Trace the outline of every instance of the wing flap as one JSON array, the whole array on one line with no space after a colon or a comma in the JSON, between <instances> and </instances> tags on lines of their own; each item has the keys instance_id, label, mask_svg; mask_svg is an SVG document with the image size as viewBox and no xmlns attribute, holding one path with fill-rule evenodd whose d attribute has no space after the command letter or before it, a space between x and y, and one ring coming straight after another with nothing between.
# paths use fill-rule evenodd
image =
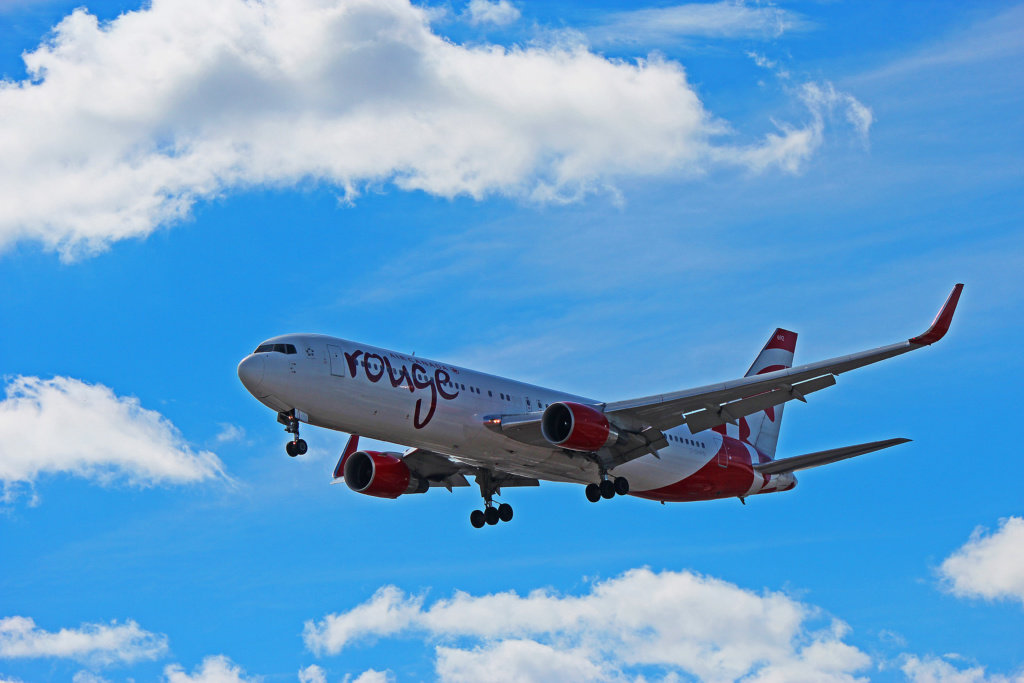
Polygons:
<instances>
[{"instance_id":1,"label":"wing flap","mask_svg":"<svg viewBox=\"0 0 1024 683\"><path fill-rule=\"evenodd\" d=\"M442 486L446 488L470 486L462 472L467 471L465 467L451 460L446 456L426 449L414 448L405 453L402 458L413 473L419 477L428 481L431 486Z\"/></svg>"},{"instance_id":2,"label":"wing flap","mask_svg":"<svg viewBox=\"0 0 1024 683\"><path fill-rule=\"evenodd\" d=\"M816 467L880 450L912 441L905 438L896 438L827 450L776 460L770 462L754 465L753 470L765 474L778 474Z\"/></svg>"},{"instance_id":3,"label":"wing flap","mask_svg":"<svg viewBox=\"0 0 1024 683\"><path fill-rule=\"evenodd\" d=\"M794 399L805 401L803 396L837 384L834 375L829 375L791 385L784 385L761 394L719 405L710 405L700 411L680 417L680 424L685 423L693 434L724 424L734 422L740 418L762 411L769 407L781 404Z\"/></svg>"}]
</instances>

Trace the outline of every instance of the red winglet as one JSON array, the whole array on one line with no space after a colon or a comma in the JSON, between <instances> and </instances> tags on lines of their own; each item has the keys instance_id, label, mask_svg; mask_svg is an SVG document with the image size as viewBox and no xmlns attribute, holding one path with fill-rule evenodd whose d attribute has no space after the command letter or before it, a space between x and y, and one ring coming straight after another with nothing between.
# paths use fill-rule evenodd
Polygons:
<instances>
[{"instance_id":1,"label":"red winglet","mask_svg":"<svg viewBox=\"0 0 1024 683\"><path fill-rule=\"evenodd\" d=\"M925 333L919 336L909 339L909 343L924 345L929 345L942 339L948 330L963 288L964 284L956 284L948 298L931 325Z\"/></svg>"},{"instance_id":2,"label":"red winglet","mask_svg":"<svg viewBox=\"0 0 1024 683\"><path fill-rule=\"evenodd\" d=\"M357 434L352 434L347 443L342 455L337 464L332 475L336 479L342 478L344 471L344 465L346 460L350 455L358 450L358 440L359 438Z\"/></svg>"}]
</instances>

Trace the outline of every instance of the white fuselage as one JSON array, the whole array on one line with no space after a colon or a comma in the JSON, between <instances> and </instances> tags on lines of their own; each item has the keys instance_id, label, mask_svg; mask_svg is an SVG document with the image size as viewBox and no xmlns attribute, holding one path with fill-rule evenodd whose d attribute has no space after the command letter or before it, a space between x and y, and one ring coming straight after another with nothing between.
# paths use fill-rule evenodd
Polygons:
<instances>
[{"instance_id":1,"label":"white fuselage","mask_svg":"<svg viewBox=\"0 0 1024 683\"><path fill-rule=\"evenodd\" d=\"M279 413L294 410L298 420L313 425L436 452L466 464L544 480L584 483L600 482L599 469L592 459L552 446L534 446L515 441L484 426L488 417L542 412L547 405L564 400L598 406L598 401L430 360L323 335L297 334L272 338L264 344L292 345L294 352L273 351L250 354L241 364L238 372L248 390L264 404ZM646 455L615 468L612 474L628 478L632 492L640 495L677 484L720 460L723 476L736 449L723 449L724 435L710 430L692 436L685 426L665 432L670 444L655 455ZM749 471L750 460L759 461L751 446L744 446L749 478L749 489L736 495L747 495L791 487L792 477L767 477ZM694 499L669 496L669 500Z\"/></svg>"}]
</instances>

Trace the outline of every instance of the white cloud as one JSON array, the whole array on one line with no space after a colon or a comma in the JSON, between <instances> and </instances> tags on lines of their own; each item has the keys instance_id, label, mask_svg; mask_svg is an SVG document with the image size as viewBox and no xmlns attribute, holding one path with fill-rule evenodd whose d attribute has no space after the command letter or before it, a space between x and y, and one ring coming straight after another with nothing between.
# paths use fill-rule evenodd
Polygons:
<instances>
[{"instance_id":1,"label":"white cloud","mask_svg":"<svg viewBox=\"0 0 1024 683\"><path fill-rule=\"evenodd\" d=\"M238 442L244 441L246 437L246 433L245 429L239 426L227 423L220 423L221 431L217 434L216 439L219 443Z\"/></svg>"},{"instance_id":2,"label":"white cloud","mask_svg":"<svg viewBox=\"0 0 1024 683\"><path fill-rule=\"evenodd\" d=\"M71 259L186 217L195 202L252 186L286 187L305 182L324 182L350 198L367 187L387 183L444 197L501 194L539 201L570 201L589 192L611 188L616 178L670 173L697 176L715 164L793 170L813 151L821 130L786 129L752 146L737 148L717 142L729 128L706 111L680 64L655 57L631 63L603 58L574 41L522 48L458 45L431 31L429 12L404 0L158 0L103 24L81 7L58 24L49 40L24 56L30 80L0 82L0 248L21 240L35 240ZM755 24L793 19L782 10L719 2L711 11L756 18Z\"/></svg>"},{"instance_id":3,"label":"white cloud","mask_svg":"<svg viewBox=\"0 0 1024 683\"><path fill-rule=\"evenodd\" d=\"M244 671L224 655L206 657L190 676L178 663L165 667L164 674L167 683L257 683L262 679L258 677L248 678L244 676Z\"/></svg>"},{"instance_id":4,"label":"white cloud","mask_svg":"<svg viewBox=\"0 0 1024 683\"><path fill-rule=\"evenodd\" d=\"M763 171L776 165L795 174L807 159L823 143L826 124L838 110L843 111L847 120L862 139L866 141L873 119L872 111L850 94L836 90L833 84L827 81L822 83L809 82L802 85L796 90L797 97L804 103L811 115L811 120L802 127L796 127L783 123L777 123L780 132L766 135L767 143L743 147L718 147L712 150L712 157L723 162L746 166L755 171Z\"/></svg>"},{"instance_id":5,"label":"white cloud","mask_svg":"<svg viewBox=\"0 0 1024 683\"><path fill-rule=\"evenodd\" d=\"M18 484L31 484L42 474L63 472L105 483L121 480L143 486L167 483L187 483L225 476L222 463L215 454L207 451L193 452L173 424L157 412L143 408L136 398L117 395L107 387L65 377L42 379L35 377L15 377L7 381L5 398L0 404L0 489L6 501L14 498Z\"/></svg>"},{"instance_id":6,"label":"white cloud","mask_svg":"<svg viewBox=\"0 0 1024 683\"><path fill-rule=\"evenodd\" d=\"M326 673L322 668L314 664L298 671L298 679L299 683L326 683Z\"/></svg>"},{"instance_id":7,"label":"white cloud","mask_svg":"<svg viewBox=\"0 0 1024 683\"><path fill-rule=\"evenodd\" d=\"M584 649L565 649L531 640L509 639L468 650L441 646L437 648L436 672L439 680L449 683L477 683L481 681L558 681L562 683L584 683L606 680L606 672L599 662L599 658L594 652Z\"/></svg>"},{"instance_id":8,"label":"white cloud","mask_svg":"<svg viewBox=\"0 0 1024 683\"><path fill-rule=\"evenodd\" d=\"M799 14L770 5L751 5L741 1L725 1L714 3L689 3L666 7L613 13L598 27L587 32L590 37L598 43L619 43L662 44L690 36L733 38L776 38L789 31L808 29L809 23Z\"/></svg>"},{"instance_id":9,"label":"white cloud","mask_svg":"<svg viewBox=\"0 0 1024 683\"><path fill-rule=\"evenodd\" d=\"M513 23L520 18L520 10L507 0L497 0L493 2L489 0L470 0L466 9L466 15L469 22L475 25L486 23L490 23L501 26Z\"/></svg>"},{"instance_id":10,"label":"white cloud","mask_svg":"<svg viewBox=\"0 0 1024 683\"><path fill-rule=\"evenodd\" d=\"M129 664L142 660L152 660L164 655L168 650L166 636L145 631L135 621L128 621L122 624L84 624L78 629L62 629L56 632L49 632L38 628L31 618L16 616L0 619L0 658L39 658L46 657L69 658L101 665L118 664Z\"/></svg>"},{"instance_id":11,"label":"white cloud","mask_svg":"<svg viewBox=\"0 0 1024 683\"><path fill-rule=\"evenodd\" d=\"M827 82L821 83L805 83L800 90L800 96L811 110L820 115L830 115L837 109L844 110L847 119L861 137L866 138L873 121L873 112L850 94L836 90L832 83Z\"/></svg>"},{"instance_id":12,"label":"white cloud","mask_svg":"<svg viewBox=\"0 0 1024 683\"><path fill-rule=\"evenodd\" d=\"M976 666L964 669L959 669L944 659L933 657L926 657L922 659L915 656L907 656L901 668L909 683L1024 683L1024 674L1005 676L997 674L986 675L984 666Z\"/></svg>"},{"instance_id":13,"label":"white cloud","mask_svg":"<svg viewBox=\"0 0 1024 683\"><path fill-rule=\"evenodd\" d=\"M351 683L393 683L394 679L390 671L379 671L370 669L360 674L359 676L351 680ZM345 681L348 683L350 677L346 676Z\"/></svg>"},{"instance_id":14,"label":"white cloud","mask_svg":"<svg viewBox=\"0 0 1024 683\"><path fill-rule=\"evenodd\" d=\"M956 596L990 599L1015 599L1024 604L1024 517L1010 517L1001 521L999 529L990 535L981 527L976 528L968 541L941 564L939 573L947 583L948 589Z\"/></svg>"},{"instance_id":15,"label":"white cloud","mask_svg":"<svg viewBox=\"0 0 1024 683\"><path fill-rule=\"evenodd\" d=\"M594 584L588 594L574 597L540 589L522 597L512 592L475 597L461 592L425 607L424 598L408 596L391 586L380 589L370 600L347 612L328 615L318 622L306 622L304 642L315 653L337 654L355 642L389 636L420 634L428 638L446 638L446 644L437 648L435 666L442 681L478 680L487 662L500 662L486 680L535 680L543 677L583 681L615 679L634 667L651 666L708 680L795 681L854 681L856 672L871 664L868 655L842 641L848 628L837 620L824 629L813 630L808 623L820 616L816 610L780 593L755 593L716 579L685 572L655 572L636 568L616 578ZM467 647L448 644L457 637L466 640Z\"/></svg>"},{"instance_id":16,"label":"white cloud","mask_svg":"<svg viewBox=\"0 0 1024 683\"><path fill-rule=\"evenodd\" d=\"M72 683L111 683L109 680L91 671L82 670L75 673L72 679Z\"/></svg>"}]
</instances>

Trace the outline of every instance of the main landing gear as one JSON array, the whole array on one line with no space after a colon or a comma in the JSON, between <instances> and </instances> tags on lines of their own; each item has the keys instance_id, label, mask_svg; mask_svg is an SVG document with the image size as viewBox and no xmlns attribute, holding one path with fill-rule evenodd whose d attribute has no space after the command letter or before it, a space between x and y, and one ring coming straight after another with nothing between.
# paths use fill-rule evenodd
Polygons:
<instances>
[{"instance_id":1,"label":"main landing gear","mask_svg":"<svg viewBox=\"0 0 1024 683\"><path fill-rule=\"evenodd\" d=\"M294 457L305 454L308 449L307 443L299 437L299 421L295 416L293 410L286 413L278 413L278 422L285 425L285 431L290 434L294 434L294 439L286 444L286 452L290 457Z\"/></svg>"},{"instance_id":2,"label":"main landing gear","mask_svg":"<svg viewBox=\"0 0 1024 683\"><path fill-rule=\"evenodd\" d=\"M471 525L475 528L481 528L485 525L496 525L499 521L508 522L513 518L513 509L509 504L503 503L494 508L491 500L485 502L486 506L484 510L475 510L471 512L470 517Z\"/></svg>"},{"instance_id":3,"label":"main landing gear","mask_svg":"<svg viewBox=\"0 0 1024 683\"><path fill-rule=\"evenodd\" d=\"M504 503L494 507L492 497L495 492L500 493L499 488L495 483L490 472L485 470L476 476L485 504L484 510L475 510L470 513L470 524L475 528L481 528L485 525L496 525L499 521L508 522L513 518L513 510L510 504Z\"/></svg>"},{"instance_id":4,"label":"main landing gear","mask_svg":"<svg viewBox=\"0 0 1024 683\"><path fill-rule=\"evenodd\" d=\"M610 499L618 495L626 495L629 491L629 481L622 477L617 477L613 479L605 478L598 484L591 483L586 486L585 491L585 495L590 502L597 502L603 498Z\"/></svg>"}]
</instances>

